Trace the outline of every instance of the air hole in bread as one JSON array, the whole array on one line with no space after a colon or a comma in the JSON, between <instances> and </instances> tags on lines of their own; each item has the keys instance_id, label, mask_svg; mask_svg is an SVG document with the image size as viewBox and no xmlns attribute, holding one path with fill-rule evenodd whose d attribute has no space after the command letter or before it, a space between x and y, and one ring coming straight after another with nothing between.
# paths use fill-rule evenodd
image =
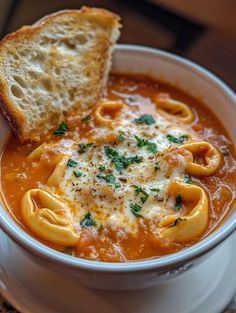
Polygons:
<instances>
[{"instance_id":1,"label":"air hole in bread","mask_svg":"<svg viewBox=\"0 0 236 313\"><path fill-rule=\"evenodd\" d=\"M62 74L61 73L61 69L57 67L56 69L55 67L55 73L58 75Z\"/></svg>"},{"instance_id":2,"label":"air hole in bread","mask_svg":"<svg viewBox=\"0 0 236 313\"><path fill-rule=\"evenodd\" d=\"M38 63L44 62L45 58L45 54L42 52L40 52L36 54L32 59L33 62L40 62Z\"/></svg>"},{"instance_id":3,"label":"air hole in bread","mask_svg":"<svg viewBox=\"0 0 236 313\"><path fill-rule=\"evenodd\" d=\"M76 41L81 45L83 45L87 43L88 42L88 38L84 35L82 34L80 34L76 36Z\"/></svg>"},{"instance_id":4,"label":"air hole in bread","mask_svg":"<svg viewBox=\"0 0 236 313\"><path fill-rule=\"evenodd\" d=\"M13 75L15 76L13 76L14 80L23 88L26 88L27 86L26 82L25 81L22 77L18 76Z\"/></svg>"},{"instance_id":5,"label":"air hole in bread","mask_svg":"<svg viewBox=\"0 0 236 313\"><path fill-rule=\"evenodd\" d=\"M62 105L66 107L66 105L67 107L69 103L68 102L65 98L63 101L62 99Z\"/></svg>"},{"instance_id":6,"label":"air hole in bread","mask_svg":"<svg viewBox=\"0 0 236 313\"><path fill-rule=\"evenodd\" d=\"M68 51L72 51L76 49L76 47L75 43L71 40L67 39L67 40L66 39L62 40L59 44L59 47L58 47L61 51L65 52Z\"/></svg>"},{"instance_id":7,"label":"air hole in bread","mask_svg":"<svg viewBox=\"0 0 236 313\"><path fill-rule=\"evenodd\" d=\"M15 54L11 54L11 55L14 60L19 60L20 59L19 55Z\"/></svg>"},{"instance_id":8,"label":"air hole in bread","mask_svg":"<svg viewBox=\"0 0 236 313\"><path fill-rule=\"evenodd\" d=\"M40 83L40 87L45 90L47 91L51 91L52 89L52 84L50 79L48 78L44 78L46 79L42 79Z\"/></svg>"},{"instance_id":9,"label":"air hole in bread","mask_svg":"<svg viewBox=\"0 0 236 313\"><path fill-rule=\"evenodd\" d=\"M16 97L17 98L22 98L24 94L23 93L23 92L19 86L14 84L11 86L11 91L12 95Z\"/></svg>"}]
</instances>

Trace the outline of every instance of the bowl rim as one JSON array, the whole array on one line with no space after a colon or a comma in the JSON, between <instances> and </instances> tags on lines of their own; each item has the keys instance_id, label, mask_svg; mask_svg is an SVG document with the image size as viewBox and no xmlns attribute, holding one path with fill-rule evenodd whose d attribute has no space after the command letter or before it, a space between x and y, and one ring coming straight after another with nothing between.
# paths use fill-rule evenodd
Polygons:
<instances>
[{"instance_id":1,"label":"bowl rim","mask_svg":"<svg viewBox=\"0 0 236 313\"><path fill-rule=\"evenodd\" d=\"M167 268L174 268L182 264L185 264L191 260L196 259L210 251L228 237L232 233L236 230L236 211L233 212L228 220L205 238L192 246L184 249L176 253L156 258L133 261L129 261L124 263L118 263L95 261L74 257L55 250L46 246L35 239L21 228L4 208L0 204L0 227L10 238L32 255L39 257L45 261L73 269L82 270L102 272L131 272L155 270L161 271ZM120 44L116 46L115 50L128 53L151 54L166 59L170 62L179 63L186 68L205 79L212 81L230 97L235 104L236 110L236 98L234 93L220 78L201 66L180 56L154 48L138 45Z\"/></svg>"}]
</instances>

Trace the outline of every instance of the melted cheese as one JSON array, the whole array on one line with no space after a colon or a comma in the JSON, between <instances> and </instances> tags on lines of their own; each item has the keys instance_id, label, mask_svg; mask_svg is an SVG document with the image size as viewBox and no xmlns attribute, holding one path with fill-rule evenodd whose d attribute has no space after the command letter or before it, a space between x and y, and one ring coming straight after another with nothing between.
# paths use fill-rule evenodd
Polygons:
<instances>
[{"instance_id":1,"label":"melted cheese","mask_svg":"<svg viewBox=\"0 0 236 313\"><path fill-rule=\"evenodd\" d=\"M76 212L77 227L80 227L80 223L87 212L91 213L92 218L96 221L96 227L102 226L117 232L117 237L121 234L135 234L138 230L140 219L137 215L142 215L142 223L148 223L153 230L158 227L158 223L167 215L176 214L174 206L174 199L170 199L167 194L168 185L173 180L182 180L185 173L186 158L176 150L174 154L174 160L164 157L171 147L176 147L180 145L168 140L168 134L177 138L187 135L186 139L197 139L196 134L189 130L187 126L156 113L152 115L156 121L153 125L139 124L134 121L141 115L134 110L125 110L113 124L113 128L103 127L98 127L89 141L95 143L83 152L78 152L80 145L87 143L63 139L50 147L53 152L73 161L73 166L67 166L62 176L60 184L56 186L45 186L46 190L58 196L69 204ZM138 163L133 163L121 171L118 171L105 152L105 145L127 158L137 156L143 160ZM157 151L148 151L148 145L138 146L137 138L143 139L156 145ZM109 138L118 138L122 132L123 141L111 144ZM138 205L139 210L136 215L132 210L132 205ZM107 175L112 175L113 182L106 181ZM141 192L136 191L137 187L143 188ZM104 167L104 172L98 169ZM144 202L145 195L142 191L147 194ZM80 176L76 175L78 171Z\"/></svg>"}]
</instances>

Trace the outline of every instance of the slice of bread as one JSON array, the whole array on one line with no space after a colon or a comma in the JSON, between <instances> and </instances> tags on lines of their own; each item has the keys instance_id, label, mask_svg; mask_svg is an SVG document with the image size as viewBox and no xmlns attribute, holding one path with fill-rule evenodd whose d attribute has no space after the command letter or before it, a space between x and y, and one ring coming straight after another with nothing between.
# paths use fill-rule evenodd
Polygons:
<instances>
[{"instance_id":1,"label":"slice of bread","mask_svg":"<svg viewBox=\"0 0 236 313\"><path fill-rule=\"evenodd\" d=\"M80 10L70 10L62 11L49 15L30 26L25 26L4 38L0 43L0 109L15 134L21 141L38 139L40 134L49 129L52 121L63 117L63 115L76 109L89 106L101 97L106 85L111 62L111 54L115 43L119 36L119 17L111 12L101 9L84 7Z\"/></svg>"}]
</instances>

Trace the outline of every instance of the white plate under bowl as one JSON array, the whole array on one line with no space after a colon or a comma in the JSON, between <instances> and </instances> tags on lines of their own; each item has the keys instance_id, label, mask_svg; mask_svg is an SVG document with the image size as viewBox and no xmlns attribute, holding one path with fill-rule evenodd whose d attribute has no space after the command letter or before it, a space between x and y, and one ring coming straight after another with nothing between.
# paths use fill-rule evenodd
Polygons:
<instances>
[{"instance_id":1,"label":"white plate under bowl","mask_svg":"<svg viewBox=\"0 0 236 313\"><path fill-rule=\"evenodd\" d=\"M235 247L236 237L236 233L232 235L222 244L205 260L185 273L171 280L156 287L137 291L105 291L86 288L79 285L78 280L70 277L62 273L56 274L35 263L14 243L0 230L0 291L7 300L23 313L89 313L93 312L106 313L220 313L231 300L236 289L236 251Z\"/></svg>"}]
</instances>

